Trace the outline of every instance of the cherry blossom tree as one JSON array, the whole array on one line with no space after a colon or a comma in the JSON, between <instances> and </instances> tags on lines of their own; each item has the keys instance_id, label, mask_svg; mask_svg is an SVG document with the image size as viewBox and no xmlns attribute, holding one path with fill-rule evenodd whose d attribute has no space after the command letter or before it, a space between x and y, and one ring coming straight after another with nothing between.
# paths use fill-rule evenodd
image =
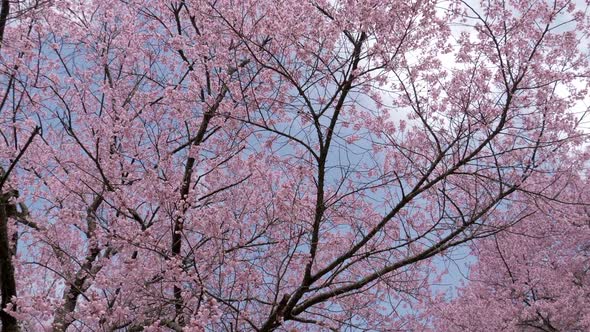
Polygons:
<instances>
[{"instance_id":1,"label":"cherry blossom tree","mask_svg":"<svg viewBox=\"0 0 590 332\"><path fill-rule=\"evenodd\" d=\"M563 0L466 2L427 0L404 1L114 0L1 1L0 24L1 103L0 254L3 329L9 331L148 331L397 330L410 327L411 306L430 296L432 283L441 270L432 259L473 240L494 236L538 213L531 200L546 198L572 170L572 156L585 142L576 108L587 94L589 70L587 43L590 21L586 4ZM585 155L577 156L576 163L584 166Z\"/></svg>"},{"instance_id":2,"label":"cherry blossom tree","mask_svg":"<svg viewBox=\"0 0 590 332\"><path fill-rule=\"evenodd\" d=\"M434 324L435 330L460 331L510 330L519 331L587 331L590 327L590 317L586 309L590 296L590 242L588 209L584 204L589 200L583 187L573 188L571 182L559 198L560 203L543 204L534 218L530 218L504 232L477 243L474 247L478 260L470 269L469 281L456 298L449 302L435 301L426 314Z\"/></svg>"}]
</instances>

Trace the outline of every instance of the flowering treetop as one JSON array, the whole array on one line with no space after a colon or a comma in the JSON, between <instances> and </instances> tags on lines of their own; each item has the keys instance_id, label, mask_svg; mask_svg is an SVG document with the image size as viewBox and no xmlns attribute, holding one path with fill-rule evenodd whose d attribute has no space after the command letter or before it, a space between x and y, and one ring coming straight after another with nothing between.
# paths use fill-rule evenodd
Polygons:
<instances>
[{"instance_id":1,"label":"flowering treetop","mask_svg":"<svg viewBox=\"0 0 590 332\"><path fill-rule=\"evenodd\" d=\"M0 13L1 124L0 233L2 280L2 327L8 330L177 330L375 330L408 328L407 310L400 308L430 294L429 286L437 269L431 258L474 239L490 236L536 213L530 200L555 200L548 194L558 182L572 178L572 168L582 164L587 155L572 156L585 141L573 109L587 95L589 18L585 5L567 1L486 1L479 4L459 1L226 1L73 0L5 2Z\"/></svg>"}]
</instances>

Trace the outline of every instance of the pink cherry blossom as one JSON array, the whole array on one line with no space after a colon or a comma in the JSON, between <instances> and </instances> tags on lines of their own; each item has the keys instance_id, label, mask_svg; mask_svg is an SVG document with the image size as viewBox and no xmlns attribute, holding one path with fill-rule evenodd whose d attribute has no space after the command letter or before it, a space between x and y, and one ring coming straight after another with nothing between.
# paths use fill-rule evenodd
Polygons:
<instances>
[{"instance_id":1,"label":"pink cherry blossom","mask_svg":"<svg viewBox=\"0 0 590 332\"><path fill-rule=\"evenodd\" d=\"M586 263L577 248L584 240L582 185L586 184L587 161L584 108L588 93L590 20L588 4L563 0L543 1L331 0L216 0L104 0L0 1L0 318L3 331L256 331L398 330L439 327L450 330L445 297L432 295L445 273L438 262L458 248L482 248L471 274L503 279L505 287L489 290L506 302L528 296L523 277L511 287L500 270L489 273L498 263L498 247L519 276L534 262L530 277L536 282L565 273L568 280L541 287L556 301L538 301L531 307L493 305L505 320L524 322L538 310L556 329L588 328L572 322L573 309L588 295L574 284ZM469 283L452 305L485 293ZM511 245L514 229L543 238ZM555 295L558 287L568 291L566 298ZM545 246L556 249L549 253L536 248ZM566 311L570 316L554 321Z\"/></svg>"}]
</instances>

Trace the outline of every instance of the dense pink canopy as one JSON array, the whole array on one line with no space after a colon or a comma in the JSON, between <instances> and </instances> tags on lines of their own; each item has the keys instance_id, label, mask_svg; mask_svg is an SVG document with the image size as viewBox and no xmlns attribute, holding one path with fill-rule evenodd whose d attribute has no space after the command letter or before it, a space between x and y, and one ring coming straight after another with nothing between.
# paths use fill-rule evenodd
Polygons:
<instances>
[{"instance_id":1,"label":"dense pink canopy","mask_svg":"<svg viewBox=\"0 0 590 332\"><path fill-rule=\"evenodd\" d=\"M520 277L530 264L532 281L559 274L542 259L543 246L555 247L550 260L573 274L563 284L547 285L548 297L560 286L583 301L573 281L583 259L573 248L582 244L577 240L560 245L573 234L583 239L582 198L564 200L557 194L564 183L582 183L587 160L583 113L588 92L590 15L586 3L563 0L493 0L477 2L425 0L279 0L92 0L18 1L0 0L0 262L2 331L140 331L405 330L431 319L416 315L436 307L441 315L436 324L447 324L443 299L428 308L436 279L444 273L433 259L468 243L482 250L472 274L503 282L498 301L513 301L503 269L490 273L501 254ZM523 311L506 313L505 319L528 318L532 310L482 302L464 309L467 314L487 307ZM575 205L575 218L557 218L549 206L557 201L565 212ZM559 316L558 304L540 301L541 315ZM461 292L457 304L480 292L476 282ZM529 241L505 230L511 227L533 231ZM521 277L515 291L528 295Z\"/></svg>"},{"instance_id":2,"label":"dense pink canopy","mask_svg":"<svg viewBox=\"0 0 590 332\"><path fill-rule=\"evenodd\" d=\"M590 314L587 309L590 303L590 217L588 208L580 204L561 204L555 203L542 206L536 214L503 232L479 242L473 248L478 260L470 269L469 281L452 301L446 302L436 298L423 316L430 318L436 331L590 331ZM570 202L588 202L589 198L585 184L573 189L577 184L570 183L559 195L560 199Z\"/></svg>"}]
</instances>

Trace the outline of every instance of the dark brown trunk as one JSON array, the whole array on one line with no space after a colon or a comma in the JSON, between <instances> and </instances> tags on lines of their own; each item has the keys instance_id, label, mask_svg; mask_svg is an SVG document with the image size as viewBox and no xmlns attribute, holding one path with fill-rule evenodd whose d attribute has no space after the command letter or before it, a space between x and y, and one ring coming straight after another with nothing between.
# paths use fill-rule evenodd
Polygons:
<instances>
[{"instance_id":1,"label":"dark brown trunk","mask_svg":"<svg viewBox=\"0 0 590 332\"><path fill-rule=\"evenodd\" d=\"M10 5L9 0L2 0L0 10L0 47L1 47L4 40L4 33L7 22L10 9Z\"/></svg>"},{"instance_id":2,"label":"dark brown trunk","mask_svg":"<svg viewBox=\"0 0 590 332\"><path fill-rule=\"evenodd\" d=\"M16 296L16 287L13 262L12 261L12 252L10 242L10 237L8 227L9 218L7 210L9 197L5 194L0 194L0 280L1 302L0 320L2 324L2 332L15 332L20 330L16 318L4 311L8 304L10 304L12 297Z\"/></svg>"}]
</instances>

